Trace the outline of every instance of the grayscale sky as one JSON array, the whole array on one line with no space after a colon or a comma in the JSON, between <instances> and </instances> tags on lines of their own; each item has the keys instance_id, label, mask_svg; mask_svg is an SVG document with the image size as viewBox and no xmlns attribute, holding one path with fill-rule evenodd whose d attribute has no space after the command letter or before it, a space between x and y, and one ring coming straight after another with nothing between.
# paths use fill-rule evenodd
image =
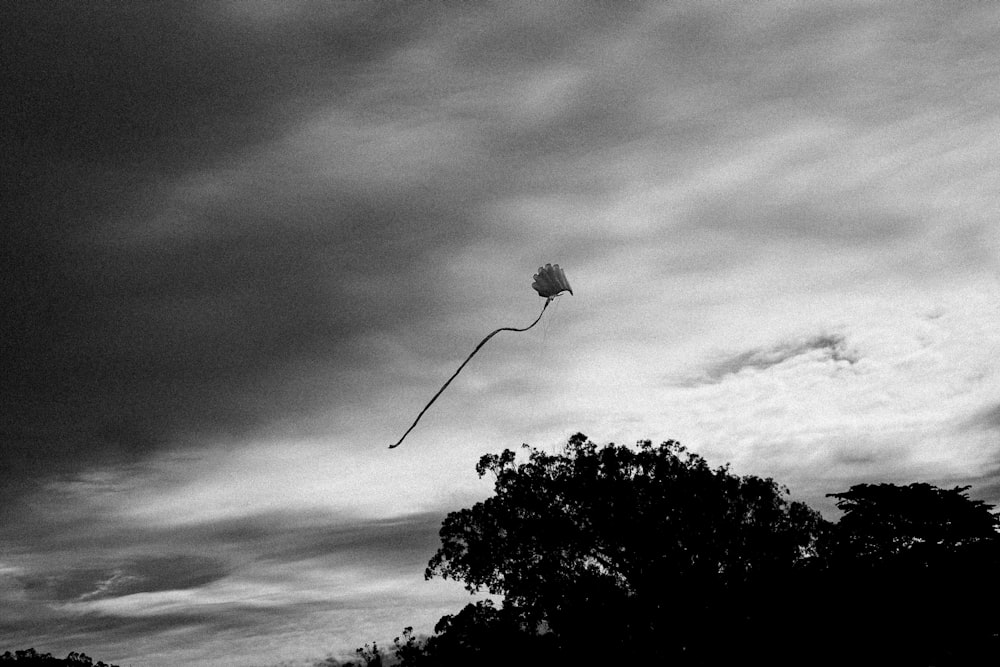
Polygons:
<instances>
[{"instance_id":1,"label":"grayscale sky","mask_svg":"<svg viewBox=\"0 0 1000 667\"><path fill-rule=\"evenodd\" d=\"M773 478L831 517L828 494L865 481L972 484L972 497L1000 501L1000 5L989 2L358 2L8 2L0 22L2 344L0 538L0 650L81 651L125 666L300 664L395 635L408 624L423 632L469 598L458 583L422 579L443 515L487 496L491 486L473 471L480 455L527 443L553 451L579 430L598 443L677 439L715 464ZM398 450L387 450L480 339L497 327L530 324L543 302L530 288L532 274L546 262L559 262L573 286L529 333L497 335L451 385Z\"/></svg>"}]
</instances>

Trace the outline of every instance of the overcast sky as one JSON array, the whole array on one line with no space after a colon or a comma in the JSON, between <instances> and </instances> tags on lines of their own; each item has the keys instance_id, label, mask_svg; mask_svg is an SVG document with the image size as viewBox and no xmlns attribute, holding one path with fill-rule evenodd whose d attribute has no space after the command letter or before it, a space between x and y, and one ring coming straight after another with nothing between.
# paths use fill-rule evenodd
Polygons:
<instances>
[{"instance_id":1,"label":"overcast sky","mask_svg":"<svg viewBox=\"0 0 1000 667\"><path fill-rule=\"evenodd\" d=\"M972 484L972 497L1000 502L1000 160L1000 8L996 3L792 2L233 2L9 2L0 23L2 192L2 376L0 529L0 650L82 651L106 661L138 666L296 664L393 636L408 624L423 632L468 600L460 584L422 579L443 516L490 493L473 469L480 455L527 443L553 451L579 430L598 443L676 439L717 465L773 478L831 517L827 494L867 481ZM547 261L562 265L576 294L559 297L534 330L495 336L396 450L387 450L480 339L498 326L526 326L543 304L530 287L532 274Z\"/></svg>"}]
</instances>

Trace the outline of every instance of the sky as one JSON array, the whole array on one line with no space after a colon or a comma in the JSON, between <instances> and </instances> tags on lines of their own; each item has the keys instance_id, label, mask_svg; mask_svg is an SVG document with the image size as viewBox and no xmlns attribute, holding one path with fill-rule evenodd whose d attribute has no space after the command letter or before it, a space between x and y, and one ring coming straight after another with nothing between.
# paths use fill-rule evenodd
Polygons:
<instances>
[{"instance_id":1,"label":"sky","mask_svg":"<svg viewBox=\"0 0 1000 667\"><path fill-rule=\"evenodd\" d=\"M471 599L458 582L423 579L444 515L487 497L492 487L473 470L480 456L526 443L554 453L577 431L599 443L677 440L715 465L772 478L833 519L829 494L863 481L972 486L971 497L1000 503L1000 55L1000 6L994 3L808 2L201 2L169 2L8 3L0 29L1 272L0 650L78 651L121 665L301 665L415 628L422 633ZM561 264L575 292L558 298L531 332L498 334L471 362L398 449L388 449L480 339L498 326L527 326L543 305L529 285L539 265Z\"/></svg>"}]
</instances>

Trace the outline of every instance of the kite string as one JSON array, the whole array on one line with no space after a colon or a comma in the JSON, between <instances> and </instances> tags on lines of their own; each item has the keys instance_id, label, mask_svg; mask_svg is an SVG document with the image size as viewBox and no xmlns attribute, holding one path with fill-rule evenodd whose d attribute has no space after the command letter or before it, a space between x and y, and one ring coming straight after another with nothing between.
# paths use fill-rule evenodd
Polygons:
<instances>
[{"instance_id":1,"label":"kite string","mask_svg":"<svg viewBox=\"0 0 1000 667\"><path fill-rule=\"evenodd\" d=\"M502 327L492 332L484 338L468 356L453 374L430 400L418 415L413 423L396 443L388 447L394 448L400 445L405 438L413 429L417 424L423 415L480 349L494 336L502 331L523 332L527 331L532 328L538 323L552 299L553 298L548 296L539 315L534 322L524 328Z\"/></svg>"}]
</instances>

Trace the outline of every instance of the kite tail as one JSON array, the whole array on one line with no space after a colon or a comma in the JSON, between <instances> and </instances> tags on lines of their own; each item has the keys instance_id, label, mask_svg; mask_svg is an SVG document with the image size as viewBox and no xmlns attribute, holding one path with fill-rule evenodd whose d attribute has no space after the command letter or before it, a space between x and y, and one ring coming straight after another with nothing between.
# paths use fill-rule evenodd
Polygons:
<instances>
[{"instance_id":1,"label":"kite tail","mask_svg":"<svg viewBox=\"0 0 1000 667\"><path fill-rule=\"evenodd\" d=\"M522 328L503 327L494 331L484 338L468 356L453 374L430 400L418 415L413 423L396 443L388 447L394 448L399 446L420 420L423 415L443 392L478 351L494 336L502 331L523 332L527 331L536 325L540 320L553 297L548 297L546 300L540 313L536 320L526 327Z\"/></svg>"}]
</instances>

